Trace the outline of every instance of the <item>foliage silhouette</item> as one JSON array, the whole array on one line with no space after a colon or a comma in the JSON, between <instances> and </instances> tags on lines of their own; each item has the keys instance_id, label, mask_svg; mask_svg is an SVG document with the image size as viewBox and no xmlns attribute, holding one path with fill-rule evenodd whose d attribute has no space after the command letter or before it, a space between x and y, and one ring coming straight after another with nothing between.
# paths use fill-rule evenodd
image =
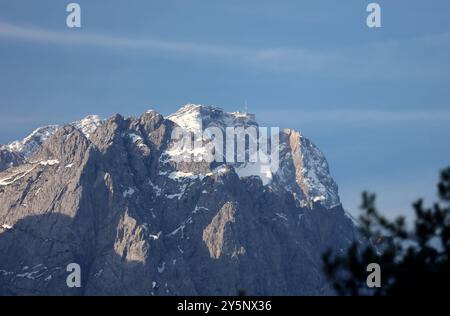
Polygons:
<instances>
[{"instance_id":1,"label":"foliage silhouette","mask_svg":"<svg viewBox=\"0 0 450 316\"><path fill-rule=\"evenodd\" d=\"M330 250L323 255L325 272L337 293L343 295L450 295L450 166L441 172L441 178L438 184L439 202L434 203L431 208L425 208L421 199L413 204L416 216L413 227L408 228L403 217L399 217L392 221L381 215L375 207L375 195L364 192L362 207L364 212L360 219L361 231L364 241L360 242L354 242L345 255L341 256L334 256ZM381 268L381 287L368 288L366 281L369 274L366 270L369 263L378 263Z\"/></svg>"}]
</instances>

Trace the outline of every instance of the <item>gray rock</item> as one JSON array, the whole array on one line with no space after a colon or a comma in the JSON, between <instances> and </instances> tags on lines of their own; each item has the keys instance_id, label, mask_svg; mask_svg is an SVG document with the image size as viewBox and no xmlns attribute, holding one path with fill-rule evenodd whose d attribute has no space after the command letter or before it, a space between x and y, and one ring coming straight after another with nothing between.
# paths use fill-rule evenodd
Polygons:
<instances>
[{"instance_id":1,"label":"gray rock","mask_svg":"<svg viewBox=\"0 0 450 316\"><path fill-rule=\"evenodd\" d=\"M0 172L5 170L11 167L17 166L23 163L24 161L24 157L19 153L14 152L9 150L5 148L0 148Z\"/></svg>"},{"instance_id":2,"label":"gray rock","mask_svg":"<svg viewBox=\"0 0 450 316\"><path fill-rule=\"evenodd\" d=\"M177 123L173 116L166 118L154 111L148 111L138 118L125 118L115 115L86 134L71 125L61 127L47 139L28 160L0 172L0 293L4 295L236 295L240 290L250 295L325 295L333 293L326 281L322 269L322 253L330 247L337 252L343 251L358 237L356 227L346 214L338 200L333 200L337 195L337 187L331 177L325 159L294 131L283 132L282 140L289 145L283 153L283 173L277 175L271 184L265 186L258 176L240 177L231 163L218 170L215 165L202 162L178 163L166 158L171 144L171 133ZM81 266L81 288L70 288L66 286L67 265L73 262ZM216 109L195 109L209 121L222 126L221 118L231 115ZM309 172L299 169L323 167L314 171L318 182L304 181ZM324 192L328 194L323 200L312 198ZM253 124L254 117L249 117L248 124ZM193 113L184 108L184 115Z\"/></svg>"}]
</instances>

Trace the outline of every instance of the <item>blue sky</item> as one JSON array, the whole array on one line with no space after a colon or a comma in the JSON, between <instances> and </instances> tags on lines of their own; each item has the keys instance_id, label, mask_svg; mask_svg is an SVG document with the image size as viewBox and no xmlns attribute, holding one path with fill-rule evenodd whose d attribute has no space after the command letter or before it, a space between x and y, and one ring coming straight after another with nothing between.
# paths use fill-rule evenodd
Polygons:
<instances>
[{"instance_id":1,"label":"blue sky","mask_svg":"<svg viewBox=\"0 0 450 316\"><path fill-rule=\"evenodd\" d=\"M262 0L182 1L128 1L100 0L78 1L82 10L82 29L68 29L65 25L67 0L44 1L0 0L0 144L23 137L36 127L47 124L69 122L92 113L107 117L115 113L137 115L151 107L167 115L186 103L216 105L230 111L243 108L245 99L263 125L297 128L319 146L327 157L345 207L357 215L361 191L367 189L378 193L380 206L388 215L411 214L410 202L421 195L429 202L434 200L438 170L450 163L450 2L446 0L420 1L378 1L382 9L382 29L370 29L365 25L367 0L330 1L266 1Z\"/></svg>"}]
</instances>

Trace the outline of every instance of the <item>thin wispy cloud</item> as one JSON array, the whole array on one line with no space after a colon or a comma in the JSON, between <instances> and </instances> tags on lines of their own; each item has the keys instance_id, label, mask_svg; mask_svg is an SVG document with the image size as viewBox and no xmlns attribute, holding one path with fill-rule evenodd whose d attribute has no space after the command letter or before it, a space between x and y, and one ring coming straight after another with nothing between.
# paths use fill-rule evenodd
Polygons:
<instances>
[{"instance_id":1,"label":"thin wispy cloud","mask_svg":"<svg viewBox=\"0 0 450 316\"><path fill-rule=\"evenodd\" d=\"M125 50L130 49L147 52L165 52L177 54L205 57L218 58L228 62L245 64L253 66L282 70L300 69L309 70L319 69L327 66L327 62L332 60L332 58L323 54L313 52L305 49L271 48L251 48L231 46L210 45L203 43L184 42L178 41L167 41L149 38L142 39L138 38L127 38L96 33L71 31L57 31L35 27L28 27L18 26L13 24L0 22L0 37L16 39L17 40L32 41L64 45L82 45L95 46Z\"/></svg>"},{"instance_id":2,"label":"thin wispy cloud","mask_svg":"<svg viewBox=\"0 0 450 316\"><path fill-rule=\"evenodd\" d=\"M127 53L130 49L134 52L171 54L184 58L208 58L215 62L222 62L247 66L274 72L293 73L293 74L355 78L411 79L416 78L425 79L429 77L448 77L450 70L448 55L450 55L450 32L426 37L404 40L392 40L376 43L366 43L358 46L344 47L338 47L331 50L314 50L298 47L264 47L260 48L236 46L225 46L203 43L161 40L149 37L142 38L123 37L75 30L58 31L31 26L21 26L8 23L0 22L0 37L10 39L62 45L89 46L108 48ZM417 56L413 53L418 51Z\"/></svg>"},{"instance_id":3,"label":"thin wispy cloud","mask_svg":"<svg viewBox=\"0 0 450 316\"><path fill-rule=\"evenodd\" d=\"M0 23L0 36L3 37L24 40L69 45L86 45L125 49L133 49L154 50L193 54L228 57L236 54L235 51L225 47L201 44L165 41L157 40L148 38L144 39L137 39L120 37L88 32L58 31L35 27L27 27L19 26L7 23ZM243 52L237 52L238 54Z\"/></svg>"}]
</instances>

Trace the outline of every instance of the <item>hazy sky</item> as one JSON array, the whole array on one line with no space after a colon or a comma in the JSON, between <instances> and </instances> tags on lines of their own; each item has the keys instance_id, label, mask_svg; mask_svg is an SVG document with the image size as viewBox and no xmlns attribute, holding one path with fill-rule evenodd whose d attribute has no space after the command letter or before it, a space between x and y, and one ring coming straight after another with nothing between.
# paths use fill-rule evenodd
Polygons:
<instances>
[{"instance_id":1,"label":"hazy sky","mask_svg":"<svg viewBox=\"0 0 450 316\"><path fill-rule=\"evenodd\" d=\"M92 0L78 1L82 10L82 29L67 29L65 7L70 1L41 1L0 0L0 144L23 137L35 128L46 124L70 122L91 113L107 117L115 113L138 115L151 107L167 115L187 102L218 106L231 111L243 108L244 100L264 125L297 128L319 146L328 158L332 174L338 183L344 207L357 214L361 191L365 189L378 193L381 208L389 214L411 214L410 202L421 195L429 202L434 200L438 170L450 163L450 1L401 0L377 1L382 7L382 29L369 29L366 25L366 5L372 1L356 0L336 1L190 0L132 1Z\"/></svg>"}]
</instances>

